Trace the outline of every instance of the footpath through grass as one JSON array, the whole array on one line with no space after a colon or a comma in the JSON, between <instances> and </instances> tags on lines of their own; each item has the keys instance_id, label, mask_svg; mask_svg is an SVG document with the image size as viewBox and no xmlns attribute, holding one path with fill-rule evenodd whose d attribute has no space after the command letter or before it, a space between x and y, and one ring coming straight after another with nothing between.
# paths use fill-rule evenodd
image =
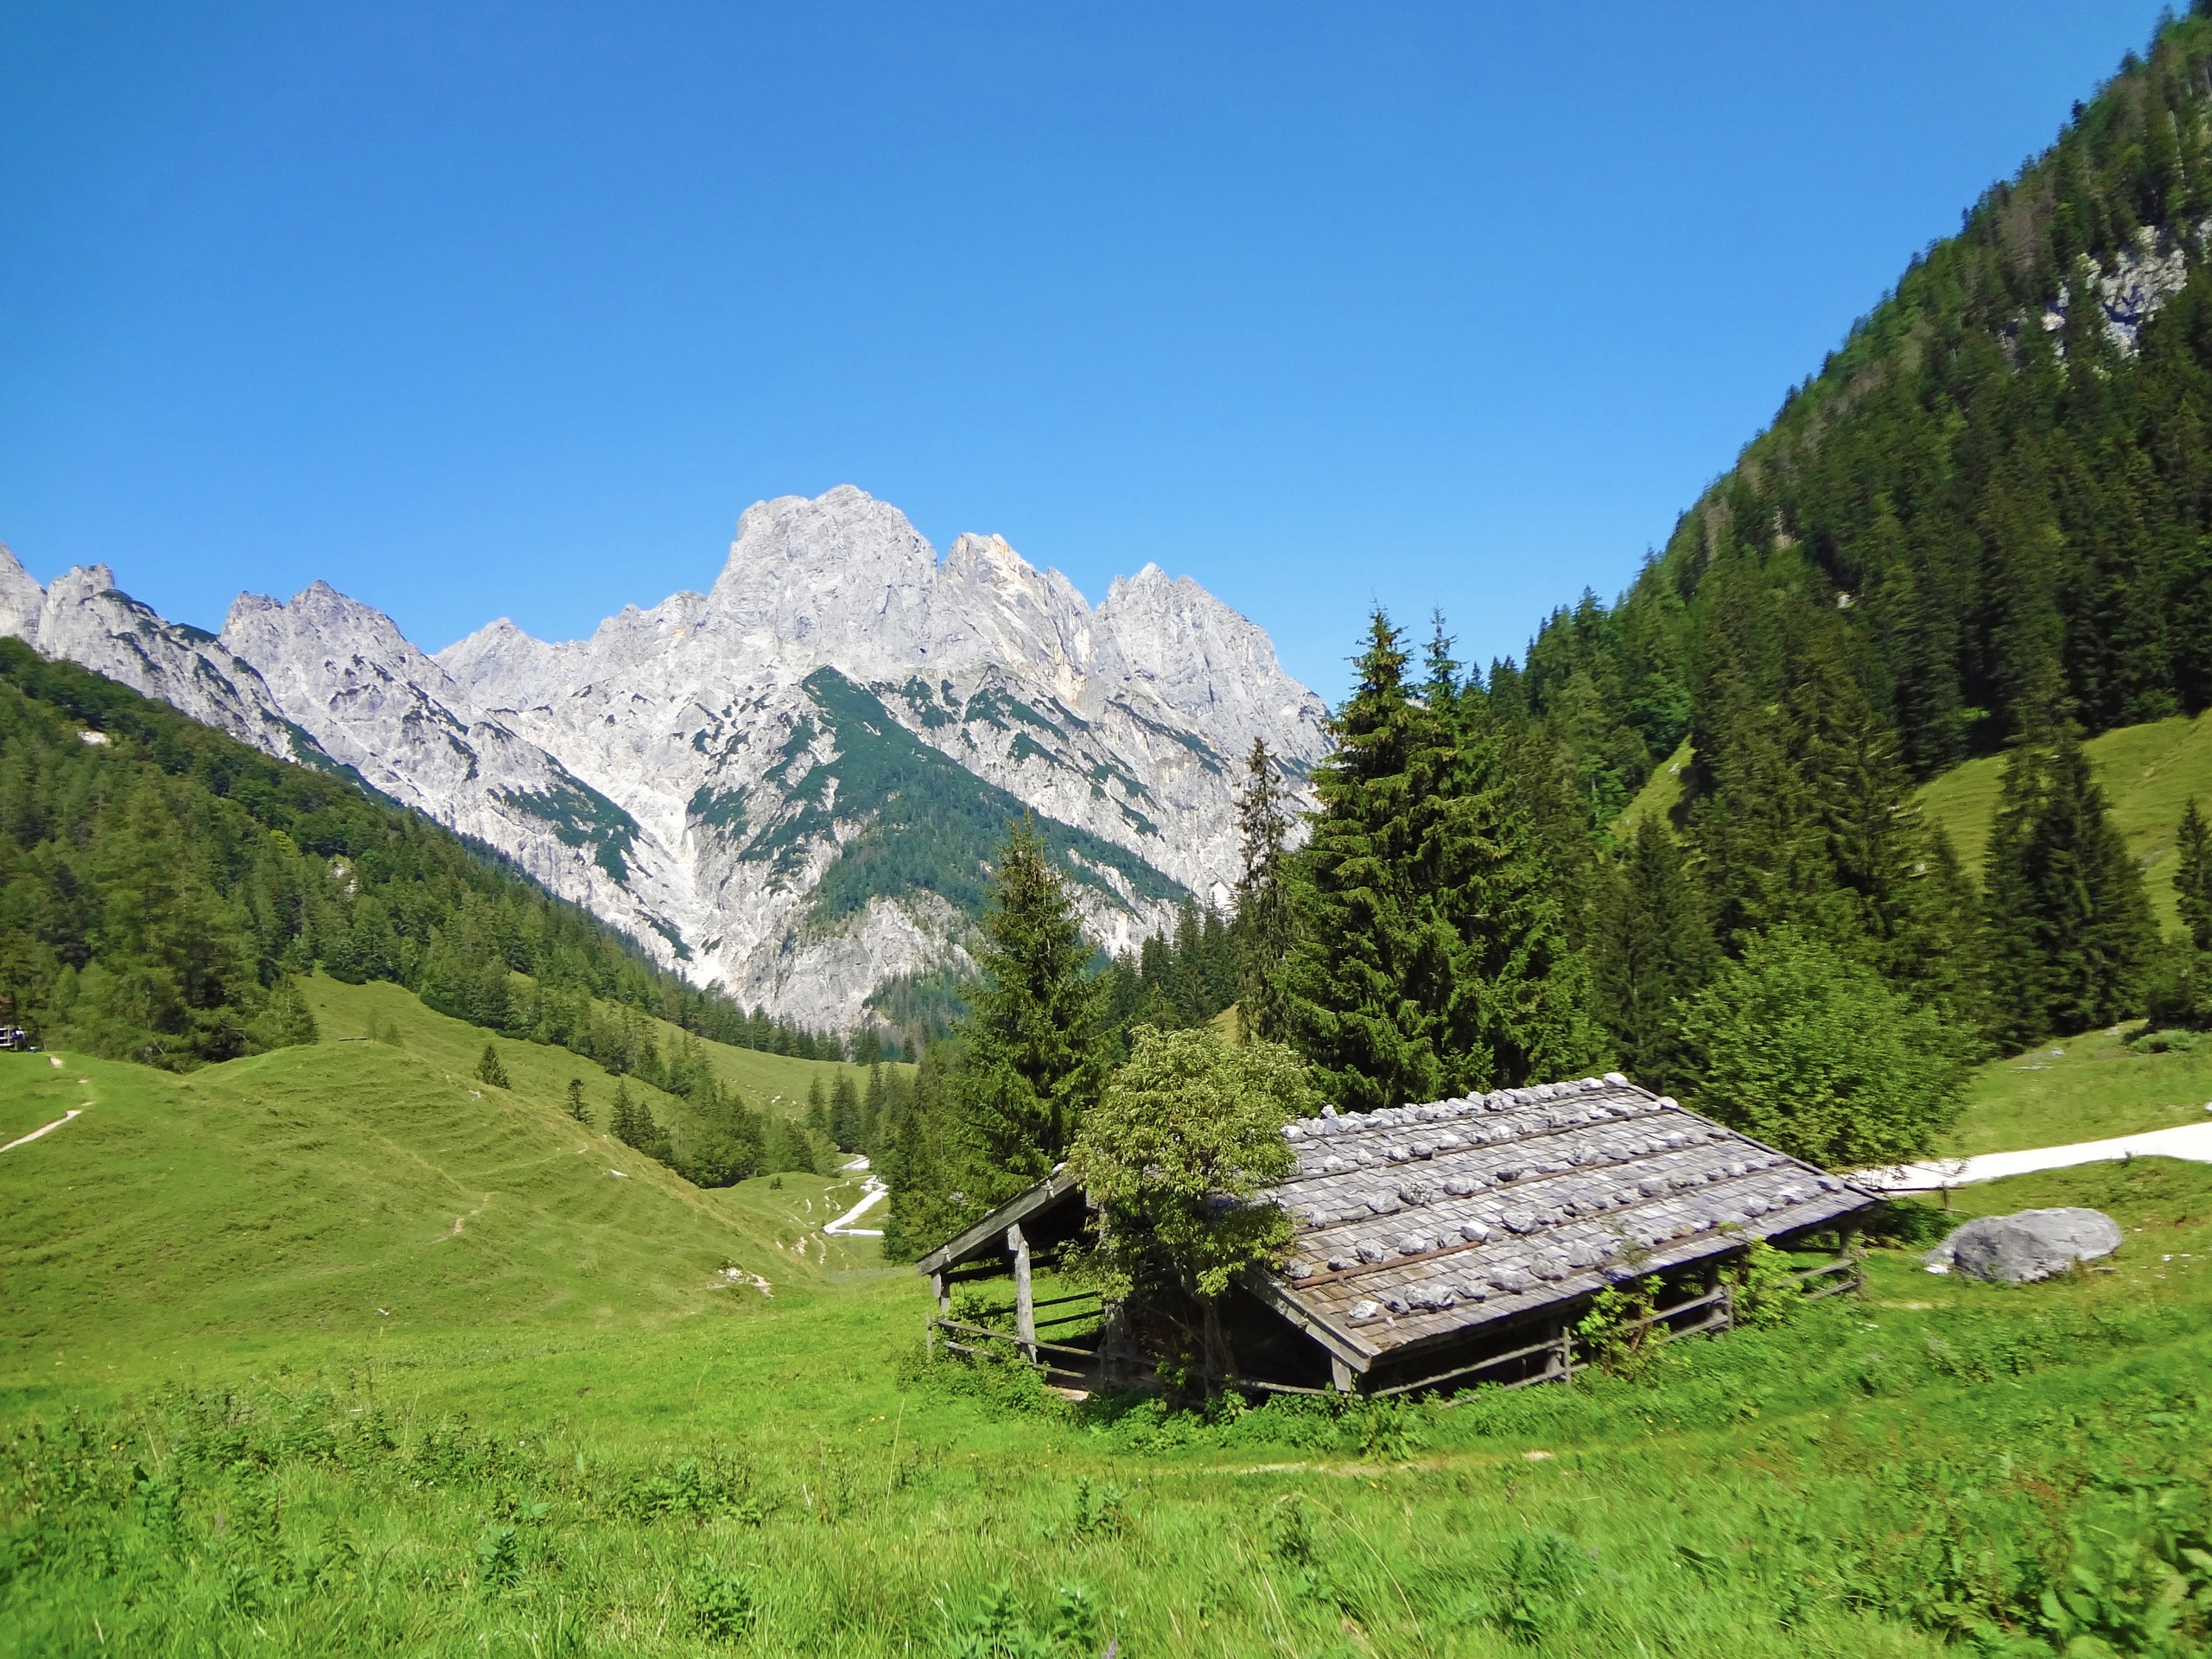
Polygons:
<instances>
[{"instance_id":1,"label":"footpath through grass","mask_svg":"<svg viewBox=\"0 0 2212 1659\"><path fill-rule=\"evenodd\" d=\"M2152 1044L2126 1040L2137 1029L2131 1027L2089 1032L1985 1063L1972 1074L1964 1115L1941 1149L1948 1155L1964 1156L2096 1140L2212 1121L2212 1039L2163 1033Z\"/></svg>"}]
</instances>

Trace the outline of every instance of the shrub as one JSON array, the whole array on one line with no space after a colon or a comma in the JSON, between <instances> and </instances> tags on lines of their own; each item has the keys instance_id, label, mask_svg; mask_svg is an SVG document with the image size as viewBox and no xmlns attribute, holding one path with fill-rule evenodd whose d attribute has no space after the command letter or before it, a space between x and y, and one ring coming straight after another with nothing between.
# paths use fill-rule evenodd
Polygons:
<instances>
[{"instance_id":1,"label":"shrub","mask_svg":"<svg viewBox=\"0 0 2212 1659\"><path fill-rule=\"evenodd\" d=\"M702 1636L709 1642L734 1643L749 1632L755 1619L756 1609L753 1592L746 1580L720 1566L712 1557L702 1554L694 1563L685 1588L693 1621Z\"/></svg>"},{"instance_id":2,"label":"shrub","mask_svg":"<svg viewBox=\"0 0 2212 1659\"><path fill-rule=\"evenodd\" d=\"M1913 1007L1868 968L1841 955L1819 938L1795 929L1778 928L1758 937L1686 1007L1683 1038L1697 1058L1697 1106L1730 1126L1826 1168L1894 1164L1928 1155L1961 1109L1965 1074L1953 1035L1935 1010Z\"/></svg>"}]
</instances>

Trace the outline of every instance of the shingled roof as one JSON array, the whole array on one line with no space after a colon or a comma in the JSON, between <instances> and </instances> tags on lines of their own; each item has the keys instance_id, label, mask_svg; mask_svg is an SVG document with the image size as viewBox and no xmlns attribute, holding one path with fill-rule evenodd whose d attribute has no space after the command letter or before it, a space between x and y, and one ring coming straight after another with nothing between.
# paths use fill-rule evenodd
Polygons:
<instances>
[{"instance_id":1,"label":"shingled roof","mask_svg":"<svg viewBox=\"0 0 2212 1659\"><path fill-rule=\"evenodd\" d=\"M1252 1287L1309 1332L1317 1325L1364 1358L1376 1358L1595 1291L1620 1277L1675 1268L1739 1248L1745 1240L1797 1233L1834 1222L1874 1202L1875 1196L1611 1075L1350 1116L1325 1112L1285 1128L1297 1153L1297 1173L1262 1195L1287 1210L1299 1230L1281 1272L1252 1276Z\"/></svg>"}]
</instances>

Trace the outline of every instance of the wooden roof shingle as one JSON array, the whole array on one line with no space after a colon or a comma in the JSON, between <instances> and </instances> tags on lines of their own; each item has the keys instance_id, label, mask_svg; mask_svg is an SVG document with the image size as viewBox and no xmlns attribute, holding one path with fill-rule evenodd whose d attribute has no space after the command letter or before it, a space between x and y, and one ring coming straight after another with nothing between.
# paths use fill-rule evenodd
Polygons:
<instances>
[{"instance_id":1,"label":"wooden roof shingle","mask_svg":"<svg viewBox=\"0 0 2212 1659\"><path fill-rule=\"evenodd\" d=\"M1621 1278L1675 1268L1761 1239L1818 1227L1866 1207L1877 1196L1611 1075L1345 1116L1329 1109L1285 1128L1299 1160L1294 1174L1260 1196L1285 1208L1298 1229L1283 1267L1252 1287L1356 1363L1448 1338L1477 1326L1596 1291Z\"/></svg>"}]
</instances>

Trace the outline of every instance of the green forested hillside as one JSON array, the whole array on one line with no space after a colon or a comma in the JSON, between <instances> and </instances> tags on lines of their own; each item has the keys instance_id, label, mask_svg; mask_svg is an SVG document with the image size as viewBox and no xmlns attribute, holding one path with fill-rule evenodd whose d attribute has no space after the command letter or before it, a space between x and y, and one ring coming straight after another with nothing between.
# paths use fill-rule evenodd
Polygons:
<instances>
[{"instance_id":1,"label":"green forested hillside","mask_svg":"<svg viewBox=\"0 0 2212 1659\"><path fill-rule=\"evenodd\" d=\"M2212 794L2196 718L2212 701L2212 16L2163 19L2150 48L2074 111L2052 147L1968 209L1958 234L1932 244L1694 505L1616 605L1589 596L1548 619L1527 652L1456 690L1440 627L1430 677L1505 737L1519 800L1547 845L1570 930L1592 960L1595 1006L1628 1070L1693 1094L1713 1083L1713 997L1742 999L1751 979L1830 975L1829 957L1859 964L1905 1003L1936 1014L1970 1054L2152 1013L2168 1024L2212 1021L2212 928L2177 901L2167 860L2188 797Z\"/></svg>"},{"instance_id":2,"label":"green forested hillside","mask_svg":"<svg viewBox=\"0 0 2212 1659\"><path fill-rule=\"evenodd\" d=\"M1567 743L1585 791L1617 807L1693 728L1707 779L1729 737L1720 691L1732 675L1772 702L1811 641L1832 631L1920 777L1995 747L2058 705L2092 733L2204 707L2212 684L2212 276L2198 255L2198 225L2212 209L2212 135L2203 93L2212 22L2195 15L2171 22L2068 123L2052 149L1984 194L1956 235L1933 244L1694 506L1619 605L1589 599L1548 621L1522 664L1493 675L1493 698L1541 720ZM2092 296L2123 257L2163 249L2184 254L2187 283L2125 343ZM2137 313L2115 297L2109 315L2132 326Z\"/></svg>"},{"instance_id":3,"label":"green forested hillside","mask_svg":"<svg viewBox=\"0 0 2212 1659\"><path fill-rule=\"evenodd\" d=\"M626 1069L660 1065L602 1005L726 1042L808 1057L842 1054L842 1041L790 1030L652 967L613 931L507 868L496 857L337 777L273 760L114 683L0 640L0 994L14 1020L39 1033L100 1053L181 1068L276 1046L303 1034L288 981L317 964L342 980L388 979L417 990L434 1006L486 1027L545 1037ZM514 974L533 978L518 998Z\"/></svg>"},{"instance_id":4,"label":"green forested hillside","mask_svg":"<svg viewBox=\"0 0 2212 1659\"><path fill-rule=\"evenodd\" d=\"M2093 768L2110 801L2113 820L2142 869L2154 910L2170 930L2177 919L2173 855L2177 827L2190 798L2212 808L2212 718L2176 716L2106 732L2084 745ZM1999 803L2001 759L1988 756L1967 761L1924 786L1919 798L1930 822L1944 829L1968 867L1979 867Z\"/></svg>"}]
</instances>

